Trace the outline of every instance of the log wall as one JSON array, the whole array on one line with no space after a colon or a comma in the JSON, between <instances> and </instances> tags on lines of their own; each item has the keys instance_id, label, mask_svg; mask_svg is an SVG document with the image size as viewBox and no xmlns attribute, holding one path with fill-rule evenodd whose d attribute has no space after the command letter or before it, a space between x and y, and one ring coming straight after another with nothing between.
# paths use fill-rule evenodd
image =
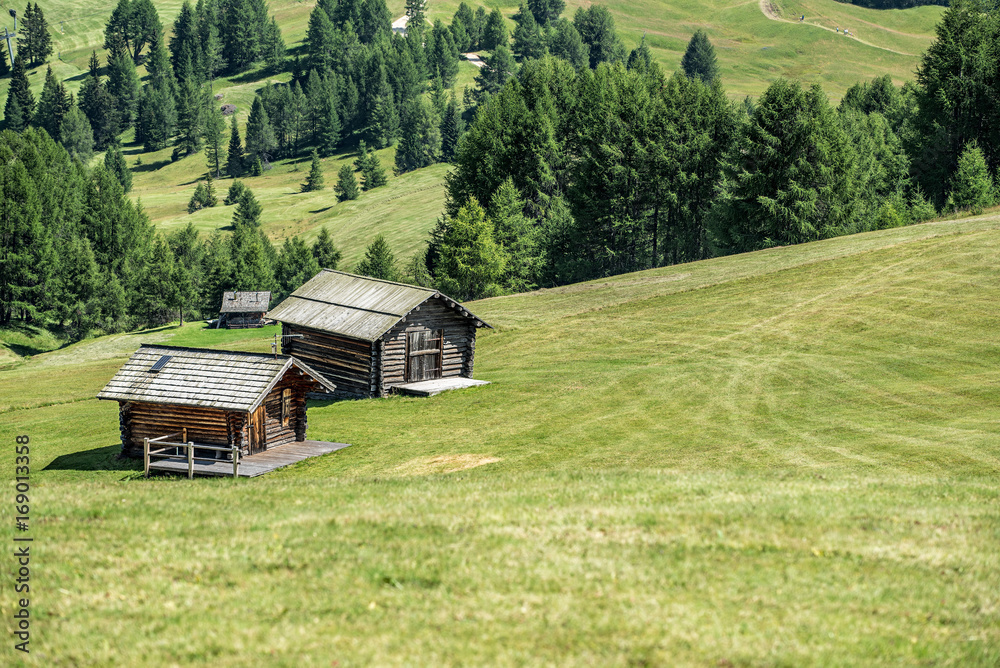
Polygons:
<instances>
[{"instance_id":1,"label":"log wall","mask_svg":"<svg viewBox=\"0 0 1000 668\"><path fill-rule=\"evenodd\" d=\"M160 437L187 429L187 441L219 446L244 445L240 438L242 423L241 414L216 409L137 402L122 402L120 412L123 452L126 456L141 457L143 452L143 439Z\"/></svg>"},{"instance_id":2,"label":"log wall","mask_svg":"<svg viewBox=\"0 0 1000 668\"><path fill-rule=\"evenodd\" d=\"M443 330L442 377L472 377L476 330L475 321L461 316L439 299L432 298L413 311L382 337L384 348L379 360L382 376L381 396L385 396L393 386L405 383L406 355L406 337L409 332Z\"/></svg>"},{"instance_id":3,"label":"log wall","mask_svg":"<svg viewBox=\"0 0 1000 668\"><path fill-rule=\"evenodd\" d=\"M337 386L336 395L353 396L372 396L376 390L375 374L373 364L373 344L283 323L281 332L286 335L301 334L303 338L283 338L282 353L295 356Z\"/></svg>"},{"instance_id":4,"label":"log wall","mask_svg":"<svg viewBox=\"0 0 1000 668\"><path fill-rule=\"evenodd\" d=\"M296 370L292 370L274 387L264 400L265 413L266 447L270 448L296 441L305 440L305 434L306 394L313 388L313 383L307 380L303 380ZM281 401L282 393L285 388L292 388L292 412L287 426L281 425Z\"/></svg>"}]
</instances>

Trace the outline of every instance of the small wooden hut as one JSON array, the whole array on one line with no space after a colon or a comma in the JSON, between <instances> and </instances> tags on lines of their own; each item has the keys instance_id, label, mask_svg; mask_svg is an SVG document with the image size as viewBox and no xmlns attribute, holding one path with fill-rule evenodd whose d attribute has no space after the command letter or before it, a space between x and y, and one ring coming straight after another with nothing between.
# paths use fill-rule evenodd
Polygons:
<instances>
[{"instance_id":1,"label":"small wooden hut","mask_svg":"<svg viewBox=\"0 0 1000 668\"><path fill-rule=\"evenodd\" d=\"M271 293L267 291L261 292L225 292L220 310L220 316L217 326L232 329L262 327L265 322L264 317L269 308Z\"/></svg>"},{"instance_id":2,"label":"small wooden hut","mask_svg":"<svg viewBox=\"0 0 1000 668\"><path fill-rule=\"evenodd\" d=\"M312 392L334 392L336 387L301 361L288 356L155 345L142 345L96 397L101 399L118 401L122 447L124 455L136 457L143 455L143 438L157 438L186 430L187 440L203 445L239 447L242 454L249 455L291 442L306 440L306 394Z\"/></svg>"},{"instance_id":3,"label":"small wooden hut","mask_svg":"<svg viewBox=\"0 0 1000 668\"><path fill-rule=\"evenodd\" d=\"M436 290L324 269L268 313L269 317L282 323L282 352L302 359L336 385L338 396L384 397L395 387L428 380L462 377L472 379L477 329L488 325L459 303Z\"/></svg>"}]
</instances>

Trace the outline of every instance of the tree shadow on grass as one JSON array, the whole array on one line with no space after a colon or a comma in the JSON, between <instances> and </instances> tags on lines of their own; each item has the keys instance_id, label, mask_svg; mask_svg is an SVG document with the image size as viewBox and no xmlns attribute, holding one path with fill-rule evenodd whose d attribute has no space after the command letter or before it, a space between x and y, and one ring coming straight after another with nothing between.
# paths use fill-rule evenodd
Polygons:
<instances>
[{"instance_id":1,"label":"tree shadow on grass","mask_svg":"<svg viewBox=\"0 0 1000 668\"><path fill-rule=\"evenodd\" d=\"M154 162L131 166L132 171L137 172L144 172L155 171L172 163L170 160L162 160Z\"/></svg>"},{"instance_id":2,"label":"tree shadow on grass","mask_svg":"<svg viewBox=\"0 0 1000 668\"><path fill-rule=\"evenodd\" d=\"M310 210L309 213L312 214L318 214L323 213L331 209L333 205L331 205L326 207L314 210Z\"/></svg>"},{"instance_id":3,"label":"tree shadow on grass","mask_svg":"<svg viewBox=\"0 0 1000 668\"><path fill-rule=\"evenodd\" d=\"M43 469L46 470L102 471L141 471L143 465L140 459L118 458L122 448L120 444L106 446L58 456Z\"/></svg>"}]
</instances>

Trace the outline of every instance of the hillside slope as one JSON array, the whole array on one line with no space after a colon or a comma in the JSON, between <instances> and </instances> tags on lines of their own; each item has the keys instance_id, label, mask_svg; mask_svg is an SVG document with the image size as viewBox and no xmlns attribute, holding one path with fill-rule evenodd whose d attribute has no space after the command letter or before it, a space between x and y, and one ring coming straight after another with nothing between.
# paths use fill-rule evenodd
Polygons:
<instances>
[{"instance_id":1,"label":"hillside slope","mask_svg":"<svg viewBox=\"0 0 1000 668\"><path fill-rule=\"evenodd\" d=\"M32 440L33 565L41 576L32 600L39 645L23 665L157 664L386 665L995 665L1000 660L999 441L1000 291L1000 219L996 215L896 229L684 265L469 305L497 329L481 333L475 374L492 385L422 400L404 398L316 404L310 410L310 437L353 443L349 449L254 480L142 480L134 462L116 462L117 407L91 398L140 340L267 350L272 331L217 332L192 325L87 341L0 371L1 438L28 433ZM13 527L12 507L3 504L0 519ZM7 455L0 470L10 480L14 457ZM13 631L8 601L4 602L4 628Z\"/></svg>"}]
</instances>

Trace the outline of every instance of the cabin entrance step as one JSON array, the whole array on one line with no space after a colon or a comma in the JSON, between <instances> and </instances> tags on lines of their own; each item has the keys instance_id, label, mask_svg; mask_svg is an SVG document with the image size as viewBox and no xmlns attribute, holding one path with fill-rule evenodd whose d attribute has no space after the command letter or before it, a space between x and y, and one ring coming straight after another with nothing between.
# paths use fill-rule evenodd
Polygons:
<instances>
[{"instance_id":1,"label":"cabin entrance step","mask_svg":"<svg viewBox=\"0 0 1000 668\"><path fill-rule=\"evenodd\" d=\"M461 389L489 384L489 381L478 380L461 377L451 377L439 379L408 383L395 386L395 390L400 393L415 396L422 396L427 397L436 395L446 391Z\"/></svg>"},{"instance_id":2,"label":"cabin entrance step","mask_svg":"<svg viewBox=\"0 0 1000 668\"><path fill-rule=\"evenodd\" d=\"M347 444L306 440L293 442L273 447L256 454L241 456L239 466L239 477L255 477L300 461L334 452L350 446ZM194 463L193 467L195 476L206 476L231 477L233 473L233 464L231 460L218 460L218 461ZM188 475L188 461L185 455L178 457L172 457L150 462L150 472L155 471Z\"/></svg>"}]
</instances>

